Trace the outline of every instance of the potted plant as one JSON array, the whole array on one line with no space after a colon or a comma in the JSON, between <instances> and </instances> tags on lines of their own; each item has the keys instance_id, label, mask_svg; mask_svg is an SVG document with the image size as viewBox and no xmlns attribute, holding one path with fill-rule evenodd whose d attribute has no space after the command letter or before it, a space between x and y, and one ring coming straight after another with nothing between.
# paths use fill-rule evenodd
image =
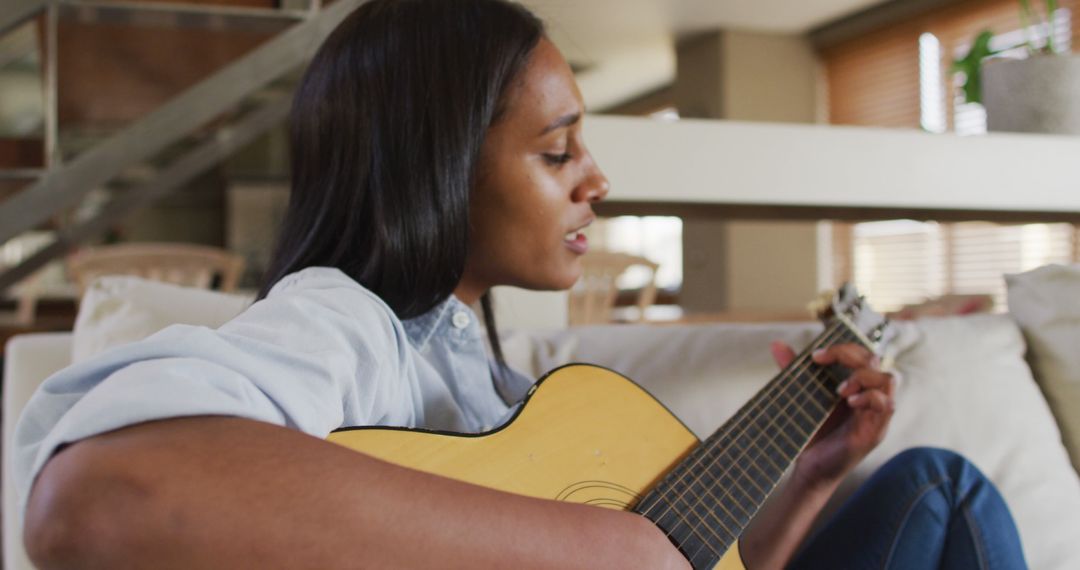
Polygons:
<instances>
[{"instance_id":1,"label":"potted plant","mask_svg":"<svg viewBox=\"0 0 1080 570\"><path fill-rule=\"evenodd\" d=\"M1045 15L1032 8L1030 0L1020 0L1021 22L1026 38L1024 43L1003 48L992 46L993 32L987 29L978 35L967 55L953 62L953 71L962 72L967 76L963 88L966 101L980 103L986 107L988 129L992 131L1074 134L1080 134L1080 57L1062 52L1062 46L1055 40L1053 32L1054 17L1058 9L1057 0L1046 0ZM1025 59L993 57L1018 48L1026 49L1029 56Z\"/></svg>"}]
</instances>

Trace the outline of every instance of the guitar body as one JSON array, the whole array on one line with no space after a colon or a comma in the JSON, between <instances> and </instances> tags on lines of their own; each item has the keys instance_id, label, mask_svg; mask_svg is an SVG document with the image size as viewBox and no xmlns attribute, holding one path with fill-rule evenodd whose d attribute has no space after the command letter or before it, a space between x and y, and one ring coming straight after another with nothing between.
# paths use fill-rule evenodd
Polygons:
<instances>
[{"instance_id":1,"label":"guitar body","mask_svg":"<svg viewBox=\"0 0 1080 570\"><path fill-rule=\"evenodd\" d=\"M549 374L535 386L514 418L506 424L483 434L453 434L414 429L368 427L346 428L331 433L328 440L349 448L403 466L507 492L541 498L575 502L625 510L631 509L664 475L700 444L696 436L642 388L611 370L587 365L568 365ZM731 548L716 567L723 570L743 568L736 547Z\"/></svg>"}]
</instances>

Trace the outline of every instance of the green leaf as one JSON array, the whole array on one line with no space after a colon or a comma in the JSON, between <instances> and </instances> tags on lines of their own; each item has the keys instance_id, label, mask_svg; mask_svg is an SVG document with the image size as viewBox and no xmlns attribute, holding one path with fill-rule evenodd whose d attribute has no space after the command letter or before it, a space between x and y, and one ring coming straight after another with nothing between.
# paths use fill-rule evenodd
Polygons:
<instances>
[{"instance_id":1,"label":"green leaf","mask_svg":"<svg viewBox=\"0 0 1080 570\"><path fill-rule=\"evenodd\" d=\"M952 71L964 73L965 81L962 87L965 97L965 101L969 103L982 103L981 82L981 67L984 59L997 53L989 48L994 34L989 30L984 30L978 35L967 54L962 58L953 61Z\"/></svg>"},{"instance_id":2,"label":"green leaf","mask_svg":"<svg viewBox=\"0 0 1080 570\"><path fill-rule=\"evenodd\" d=\"M1046 0L1047 16L1046 28L1047 34L1047 43L1046 48L1049 54L1056 53L1056 47L1054 43L1054 17L1058 9L1058 4L1057 0Z\"/></svg>"}]
</instances>

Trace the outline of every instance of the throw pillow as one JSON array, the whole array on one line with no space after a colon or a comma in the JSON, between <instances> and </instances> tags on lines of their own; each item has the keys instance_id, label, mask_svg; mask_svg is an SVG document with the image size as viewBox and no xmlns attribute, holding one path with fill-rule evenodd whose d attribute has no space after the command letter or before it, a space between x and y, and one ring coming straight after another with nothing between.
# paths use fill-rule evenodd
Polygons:
<instances>
[{"instance_id":1,"label":"throw pillow","mask_svg":"<svg viewBox=\"0 0 1080 570\"><path fill-rule=\"evenodd\" d=\"M1063 440L1070 452L1074 466L1080 473L1080 265L1050 265L1025 273L1006 276L1009 310L1024 332L1028 345L1028 360L1061 428Z\"/></svg>"},{"instance_id":2,"label":"throw pillow","mask_svg":"<svg viewBox=\"0 0 1080 570\"><path fill-rule=\"evenodd\" d=\"M253 297L245 295L229 294L153 281L131 276L107 276L98 279L89 286L81 302L73 332L72 351L72 362L77 363L114 346L143 339L172 324L185 324L217 327L231 319L251 304Z\"/></svg>"}]
</instances>

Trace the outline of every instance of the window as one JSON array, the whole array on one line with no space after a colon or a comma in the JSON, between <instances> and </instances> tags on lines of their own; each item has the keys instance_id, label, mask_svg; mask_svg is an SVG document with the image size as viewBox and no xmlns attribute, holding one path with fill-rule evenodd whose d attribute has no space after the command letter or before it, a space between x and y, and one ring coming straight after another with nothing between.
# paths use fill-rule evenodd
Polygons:
<instances>
[{"instance_id":1,"label":"window","mask_svg":"<svg viewBox=\"0 0 1080 570\"><path fill-rule=\"evenodd\" d=\"M677 291L682 285L682 220L676 217L656 216L622 216L599 219L587 230L591 248L641 256L659 264L656 280L657 288ZM619 278L618 285L620 289L636 289L644 286L648 275L648 269L635 267Z\"/></svg>"},{"instance_id":2,"label":"window","mask_svg":"<svg viewBox=\"0 0 1080 570\"><path fill-rule=\"evenodd\" d=\"M996 33L990 46L996 50L1022 45L1030 37L1040 46L1045 30L1035 25L1024 28L1017 0L988 0L953 4L822 49L828 89L830 122L834 124L923 129L930 132L969 135L986 133L986 115L982 105L965 103L961 87L966 78L952 71L952 61L968 52L971 41L986 28ZM834 225L834 267L838 267L837 281L850 279L883 310L889 311L946 294L992 294L998 309L1004 308L1004 274L1024 271L1048 263L1078 262L1077 227L1067 224L1002 225L978 222L964 223L934 223L897 221ZM1053 21L1053 35L1059 51L1071 51L1080 45L1080 0L1061 0ZM1027 50L1023 47L1003 53L1002 57L1027 57Z\"/></svg>"},{"instance_id":3,"label":"window","mask_svg":"<svg viewBox=\"0 0 1080 570\"><path fill-rule=\"evenodd\" d=\"M964 103L960 89L965 77L951 72L952 60L966 52L972 40L983 30L990 29L997 33L991 47L1001 49L1022 44L1030 36L1040 43L1042 30L1034 24L1025 30L1017 0L990 0L983 2L963 2L932 11L907 21L896 23L859 37L821 49L827 81L829 118L832 124L903 128L923 128L932 132L951 130L964 134L985 133L985 116L981 106ZM1054 19L1054 33L1059 49L1072 50L1080 37L1080 24L1076 16L1080 11L1080 0L1061 0ZM1022 48L1002 55L1006 57L1026 57L1026 50Z\"/></svg>"},{"instance_id":4,"label":"window","mask_svg":"<svg viewBox=\"0 0 1080 570\"><path fill-rule=\"evenodd\" d=\"M982 222L941 223L900 220L851 224L851 238L848 251L839 250L834 254L841 259L853 258L852 279L858 289L872 299L875 307L884 311L895 311L906 305L949 294L972 295L991 295L998 310L1005 308L1004 274L1026 271L1049 263L1068 263L1080 261L1078 247L1079 229L1071 224L1032 224L1004 225Z\"/></svg>"},{"instance_id":5,"label":"window","mask_svg":"<svg viewBox=\"0 0 1080 570\"><path fill-rule=\"evenodd\" d=\"M981 104L966 102L961 89L966 79L961 72L951 76L953 128L956 134L963 135L983 134L987 132L987 122L985 109ZM1005 28L991 39L990 47L994 50L1005 50L996 57L1022 59L1027 57L1027 51L1023 46L1029 36L1038 46L1044 42L1045 30L1041 27L1033 26L1026 30L1020 27L1011 29ZM1055 13L1053 30L1055 46L1060 51L1072 51L1073 14L1071 10L1062 7ZM948 55L951 60L962 57L970 50L970 37L955 44Z\"/></svg>"}]
</instances>

